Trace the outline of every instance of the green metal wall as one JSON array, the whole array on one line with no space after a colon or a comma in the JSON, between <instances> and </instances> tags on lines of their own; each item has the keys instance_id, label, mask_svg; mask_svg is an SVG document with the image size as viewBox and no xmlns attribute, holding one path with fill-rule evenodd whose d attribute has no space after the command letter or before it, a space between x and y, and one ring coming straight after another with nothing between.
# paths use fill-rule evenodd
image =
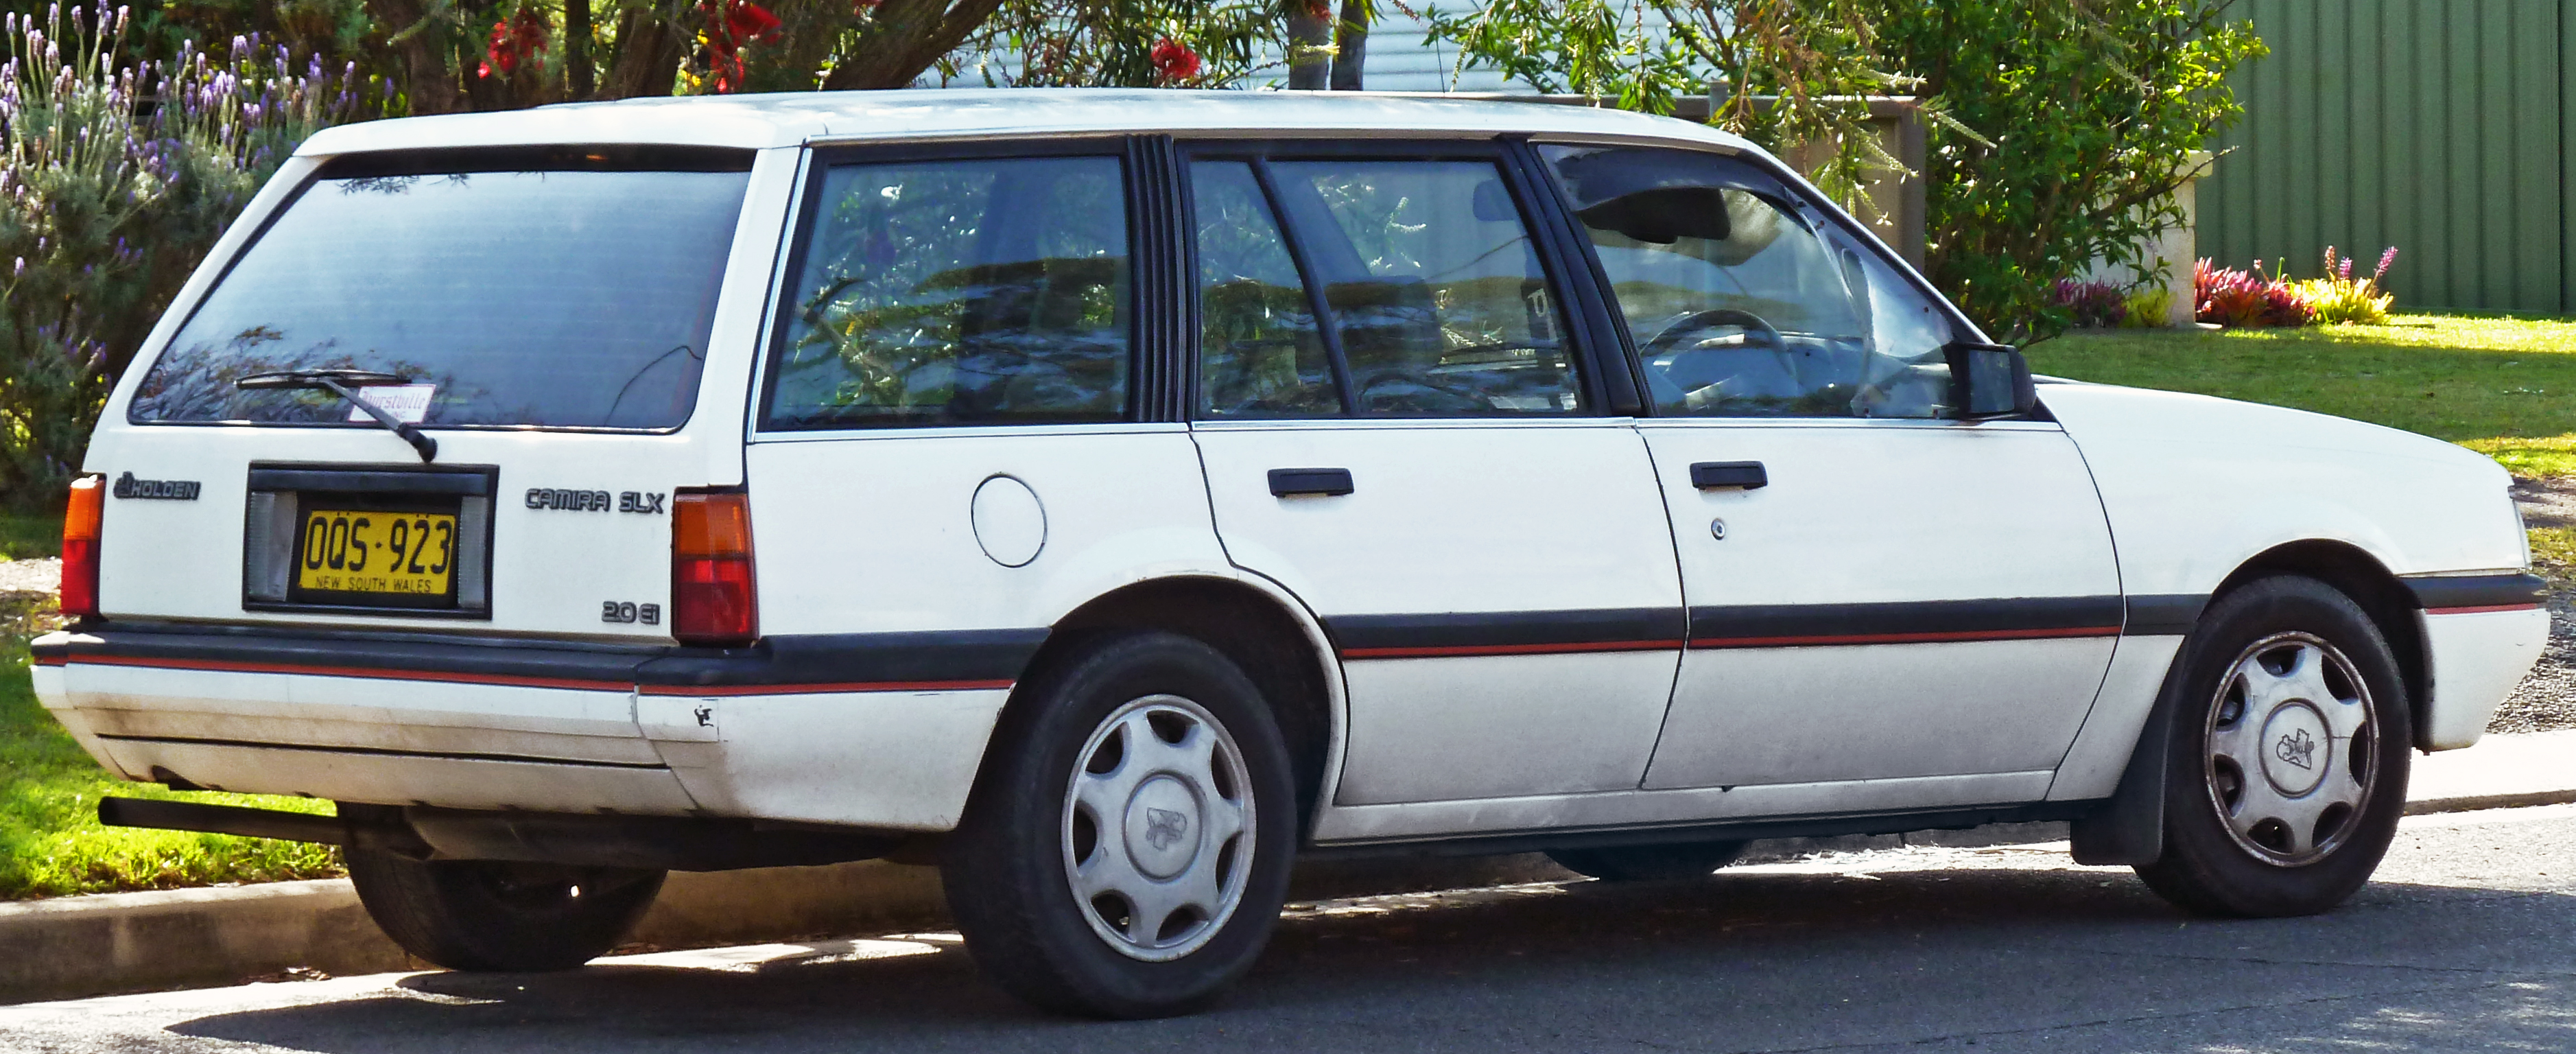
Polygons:
<instances>
[{"instance_id":1,"label":"green metal wall","mask_svg":"<svg viewBox=\"0 0 2576 1054\"><path fill-rule=\"evenodd\" d=\"M2386 285L2409 307L2576 313L2576 208L2565 168L2571 116L2561 71L2576 68L2569 32L2576 0L2237 0L2235 14L2249 19L2272 53L2237 70L2232 83L2247 114L2219 143L2225 153L2199 189L2198 253L2227 266L2287 260L2294 274L2315 275L2323 248L2334 245L2370 266L2384 245L2401 249Z\"/></svg>"}]
</instances>

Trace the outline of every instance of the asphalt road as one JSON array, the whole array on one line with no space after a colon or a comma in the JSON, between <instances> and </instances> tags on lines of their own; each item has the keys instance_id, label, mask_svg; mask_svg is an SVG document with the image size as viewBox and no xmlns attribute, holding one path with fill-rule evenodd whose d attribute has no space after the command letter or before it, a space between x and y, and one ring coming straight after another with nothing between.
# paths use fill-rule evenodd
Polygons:
<instances>
[{"instance_id":1,"label":"asphalt road","mask_svg":"<svg viewBox=\"0 0 2576 1054\"><path fill-rule=\"evenodd\" d=\"M1107 1024L1042 1018L980 983L951 934L628 957L565 975L413 974L256 984L212 990L0 1008L0 1049L15 1052L560 1052L957 1050L1021 1052L1192 1050L1513 1051L2576 1051L2576 805L2411 818L2377 881L2341 910L2315 919L2219 922L2184 917L2155 899L2124 869L2074 868L2061 853L2026 847L1900 850L1729 871L1704 883L1619 886L1579 883L1326 903L1292 910L1262 965L1230 1001L1206 1015L1171 1021Z\"/></svg>"}]
</instances>

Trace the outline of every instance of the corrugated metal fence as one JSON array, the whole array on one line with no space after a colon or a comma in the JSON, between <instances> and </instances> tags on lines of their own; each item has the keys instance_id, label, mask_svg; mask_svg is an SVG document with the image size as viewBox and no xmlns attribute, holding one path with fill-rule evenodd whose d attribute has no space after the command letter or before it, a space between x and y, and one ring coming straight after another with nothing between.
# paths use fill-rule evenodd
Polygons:
<instances>
[{"instance_id":1,"label":"corrugated metal fence","mask_svg":"<svg viewBox=\"0 0 2576 1054\"><path fill-rule=\"evenodd\" d=\"M2335 245L2369 266L2384 245L2402 251L2387 283L2405 306L2576 313L2576 188L2566 179L2572 117L2564 76L2576 66L2569 35L2576 27L2576 0L2238 0L2236 13L2250 19L2273 53L2242 67L2232 78L2247 117L2218 144L2229 149L2199 190L2198 251L2226 266L2287 260L2294 275L2315 275L2323 248Z\"/></svg>"}]
</instances>

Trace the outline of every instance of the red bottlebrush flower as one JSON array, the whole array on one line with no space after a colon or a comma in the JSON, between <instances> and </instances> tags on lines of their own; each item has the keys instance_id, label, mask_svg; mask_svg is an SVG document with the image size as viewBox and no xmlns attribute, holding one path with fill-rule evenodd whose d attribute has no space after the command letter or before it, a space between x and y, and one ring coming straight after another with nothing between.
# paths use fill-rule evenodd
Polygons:
<instances>
[{"instance_id":1,"label":"red bottlebrush flower","mask_svg":"<svg viewBox=\"0 0 2576 1054\"><path fill-rule=\"evenodd\" d=\"M747 0L704 0L701 5L709 20L704 34L711 59L713 89L719 93L730 93L742 87L745 72L740 53L742 44L766 40L781 26L781 20L771 12Z\"/></svg>"},{"instance_id":2,"label":"red bottlebrush flower","mask_svg":"<svg viewBox=\"0 0 2576 1054\"><path fill-rule=\"evenodd\" d=\"M1184 81L1197 75L1202 65L1200 56L1187 46L1166 36L1156 42L1149 51L1149 60L1154 67L1160 80L1166 84Z\"/></svg>"},{"instance_id":3,"label":"red bottlebrush flower","mask_svg":"<svg viewBox=\"0 0 2576 1054\"><path fill-rule=\"evenodd\" d=\"M781 21L777 16L756 4L747 2L733 3L727 14L727 25L737 43L763 40L780 27Z\"/></svg>"},{"instance_id":4,"label":"red bottlebrush flower","mask_svg":"<svg viewBox=\"0 0 2576 1054\"><path fill-rule=\"evenodd\" d=\"M504 76L512 74L521 60L548 48L548 27L543 17L533 10L521 9L513 15L496 22L493 26L487 50L487 61L478 68L478 77L489 77L496 66Z\"/></svg>"}]
</instances>

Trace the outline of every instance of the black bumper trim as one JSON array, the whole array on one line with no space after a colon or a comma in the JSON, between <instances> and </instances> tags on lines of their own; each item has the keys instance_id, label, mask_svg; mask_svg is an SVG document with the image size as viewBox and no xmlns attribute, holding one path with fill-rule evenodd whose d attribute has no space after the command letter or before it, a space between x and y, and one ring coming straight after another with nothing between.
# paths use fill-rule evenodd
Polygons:
<instances>
[{"instance_id":1,"label":"black bumper trim","mask_svg":"<svg viewBox=\"0 0 2576 1054\"><path fill-rule=\"evenodd\" d=\"M2504 609L2539 606L2547 594L2547 581L2534 573L2487 575L2425 575L2400 577L2419 607L2429 612L2463 609Z\"/></svg>"},{"instance_id":2,"label":"black bumper trim","mask_svg":"<svg viewBox=\"0 0 2576 1054\"><path fill-rule=\"evenodd\" d=\"M1006 687L1015 682L1049 633L1048 629L776 636L744 649L708 649L662 646L584 646L501 638L432 640L374 635L246 631L236 628L155 629L105 627L46 635L30 646L39 665L88 664L483 683L588 690L692 693L704 690L758 689L748 695L800 690L821 692Z\"/></svg>"}]
</instances>

